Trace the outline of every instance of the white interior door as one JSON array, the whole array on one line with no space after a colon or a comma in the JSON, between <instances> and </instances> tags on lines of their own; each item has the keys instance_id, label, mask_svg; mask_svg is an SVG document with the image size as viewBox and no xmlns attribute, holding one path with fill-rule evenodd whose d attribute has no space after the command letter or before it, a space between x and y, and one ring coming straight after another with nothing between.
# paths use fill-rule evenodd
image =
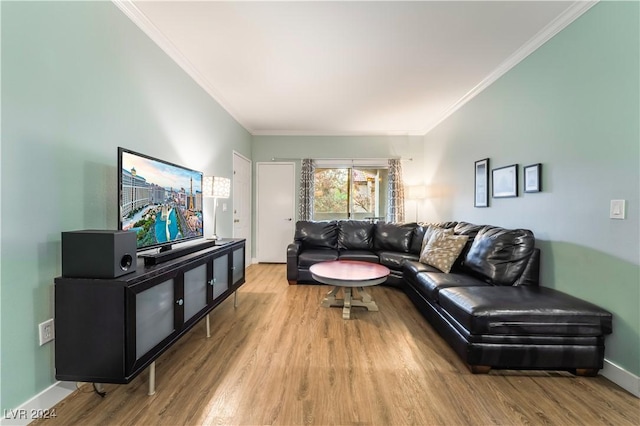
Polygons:
<instances>
[{"instance_id":1,"label":"white interior door","mask_svg":"<svg viewBox=\"0 0 640 426\"><path fill-rule=\"evenodd\" d=\"M295 225L295 164L278 162L256 163L257 231L257 262L272 263L286 263L286 248L293 240Z\"/></svg>"},{"instance_id":2,"label":"white interior door","mask_svg":"<svg viewBox=\"0 0 640 426\"><path fill-rule=\"evenodd\" d=\"M252 251L251 236L251 161L234 151L233 156L233 237L246 239L245 250L245 266L251 265L251 255Z\"/></svg>"}]
</instances>

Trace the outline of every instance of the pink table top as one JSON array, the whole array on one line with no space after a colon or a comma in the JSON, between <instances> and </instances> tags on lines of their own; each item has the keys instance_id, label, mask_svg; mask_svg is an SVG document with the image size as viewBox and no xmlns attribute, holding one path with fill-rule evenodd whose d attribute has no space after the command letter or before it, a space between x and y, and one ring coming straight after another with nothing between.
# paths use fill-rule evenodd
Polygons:
<instances>
[{"instance_id":1,"label":"pink table top","mask_svg":"<svg viewBox=\"0 0 640 426\"><path fill-rule=\"evenodd\" d=\"M370 285L378 283L389 275L390 271L386 266L373 263L360 261L340 260L335 261L328 261L315 264L310 267L310 271L317 280L322 282L339 285L343 283L347 285L350 283L358 283L366 286L368 281L377 281L368 285Z\"/></svg>"}]
</instances>

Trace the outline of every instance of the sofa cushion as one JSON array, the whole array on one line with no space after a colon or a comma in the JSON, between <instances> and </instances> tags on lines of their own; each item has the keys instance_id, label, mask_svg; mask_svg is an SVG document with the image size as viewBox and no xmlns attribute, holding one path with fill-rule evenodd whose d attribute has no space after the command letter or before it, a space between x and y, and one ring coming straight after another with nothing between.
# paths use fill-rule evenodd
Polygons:
<instances>
[{"instance_id":1,"label":"sofa cushion","mask_svg":"<svg viewBox=\"0 0 640 426\"><path fill-rule=\"evenodd\" d=\"M495 227L486 227L478 232L468 252L465 257L463 266L465 270L482 277L491 283L497 285L511 285L519 278L527 264L529 257L533 254L535 239L531 231L520 229L511 230Z\"/></svg>"},{"instance_id":2,"label":"sofa cushion","mask_svg":"<svg viewBox=\"0 0 640 426\"><path fill-rule=\"evenodd\" d=\"M458 222L454 228L454 233L458 235L465 235L469 236L469 240L473 240L479 231L486 227L485 225L477 225L466 222Z\"/></svg>"},{"instance_id":3,"label":"sofa cushion","mask_svg":"<svg viewBox=\"0 0 640 426\"><path fill-rule=\"evenodd\" d=\"M440 231L435 231L425 246L420 255L420 261L427 264L435 267L445 273L449 273L454 263L463 249L468 239L467 235L448 235L445 230Z\"/></svg>"},{"instance_id":4,"label":"sofa cushion","mask_svg":"<svg viewBox=\"0 0 640 426\"><path fill-rule=\"evenodd\" d=\"M387 251L408 252L410 247L412 234L415 225L406 225L386 223L378 223L375 225L374 242L374 249L377 251Z\"/></svg>"},{"instance_id":5,"label":"sofa cushion","mask_svg":"<svg viewBox=\"0 0 640 426\"><path fill-rule=\"evenodd\" d=\"M430 224L427 228L424 233L419 254L422 255L424 248L432 237L436 234L444 233L443 234L453 235L454 230L451 228L443 228L437 225Z\"/></svg>"},{"instance_id":6,"label":"sofa cushion","mask_svg":"<svg viewBox=\"0 0 640 426\"><path fill-rule=\"evenodd\" d=\"M379 263L379 258L377 254L371 251L365 250L345 250L347 251L339 250L339 260L346 260L365 261L375 263Z\"/></svg>"},{"instance_id":7,"label":"sofa cushion","mask_svg":"<svg viewBox=\"0 0 640 426\"><path fill-rule=\"evenodd\" d=\"M305 249L319 249L323 248L330 249L337 249L338 232L337 223L336 221L298 221L296 224L296 229L294 238L296 242L300 242L304 250Z\"/></svg>"},{"instance_id":8,"label":"sofa cushion","mask_svg":"<svg viewBox=\"0 0 640 426\"><path fill-rule=\"evenodd\" d=\"M338 222L338 248L341 250L371 250L373 247L373 233L374 225L367 221L346 220Z\"/></svg>"},{"instance_id":9,"label":"sofa cushion","mask_svg":"<svg viewBox=\"0 0 640 426\"><path fill-rule=\"evenodd\" d=\"M526 286L506 287L487 286L485 287L448 288L440 290L439 299L440 305L448 314L472 334L568 336L598 336L611 333L612 327L612 317L610 313L588 302L550 288Z\"/></svg>"},{"instance_id":10,"label":"sofa cushion","mask_svg":"<svg viewBox=\"0 0 640 426\"><path fill-rule=\"evenodd\" d=\"M453 287L490 286L490 285L478 279L466 274L460 274L456 273L444 274L440 272L421 272L416 275L413 285L424 297L434 302L439 302L439 292L443 289Z\"/></svg>"},{"instance_id":11,"label":"sofa cushion","mask_svg":"<svg viewBox=\"0 0 640 426\"><path fill-rule=\"evenodd\" d=\"M425 232L427 232L428 228L432 226L435 228L450 229L453 233L453 229L458 222L440 222L438 223L431 223L409 224L415 226L412 236L411 241L410 249L410 253L420 254L422 249L426 243L425 238Z\"/></svg>"},{"instance_id":12,"label":"sofa cushion","mask_svg":"<svg viewBox=\"0 0 640 426\"><path fill-rule=\"evenodd\" d=\"M420 254L422 247L422 242L424 237L424 233L427 231L428 225L415 224L413 230L409 252L415 254Z\"/></svg>"},{"instance_id":13,"label":"sofa cushion","mask_svg":"<svg viewBox=\"0 0 640 426\"><path fill-rule=\"evenodd\" d=\"M394 270L402 270L403 265L406 260L417 261L418 259L418 255L410 253L403 253L387 251L382 251L377 253L380 260L380 264Z\"/></svg>"},{"instance_id":14,"label":"sofa cushion","mask_svg":"<svg viewBox=\"0 0 640 426\"><path fill-rule=\"evenodd\" d=\"M454 227L454 234L459 235L466 235L469 237L467 242L461 253L456 261L454 265L453 270L459 270L463 268L464 264L464 260L478 232L486 226L484 225L477 225L466 222L458 222Z\"/></svg>"},{"instance_id":15,"label":"sofa cushion","mask_svg":"<svg viewBox=\"0 0 640 426\"><path fill-rule=\"evenodd\" d=\"M337 260L338 258L338 251L331 249L309 249L302 251L298 257L298 267L308 267L316 263L324 261Z\"/></svg>"},{"instance_id":16,"label":"sofa cushion","mask_svg":"<svg viewBox=\"0 0 640 426\"><path fill-rule=\"evenodd\" d=\"M416 260L411 260L407 259L407 260L403 262L403 272L406 277L415 277L418 273L423 272L440 272L437 268L427 265Z\"/></svg>"}]
</instances>

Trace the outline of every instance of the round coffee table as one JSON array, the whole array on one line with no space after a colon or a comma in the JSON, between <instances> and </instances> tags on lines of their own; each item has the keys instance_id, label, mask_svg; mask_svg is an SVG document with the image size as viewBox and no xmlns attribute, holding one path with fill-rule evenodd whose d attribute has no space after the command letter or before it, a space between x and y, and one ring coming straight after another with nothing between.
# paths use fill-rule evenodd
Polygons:
<instances>
[{"instance_id":1,"label":"round coffee table","mask_svg":"<svg viewBox=\"0 0 640 426\"><path fill-rule=\"evenodd\" d=\"M327 295L322 302L322 307L343 307L343 319L350 319L351 306L365 307L370 311L378 311L378 306L369 294L365 291L364 287L380 284L387 280L390 270L385 266L369 262L345 260L319 262L310 267L311 276L319 282L336 286ZM354 299L351 292L354 287L361 299ZM344 294L344 299L337 299L336 295L341 288Z\"/></svg>"}]
</instances>

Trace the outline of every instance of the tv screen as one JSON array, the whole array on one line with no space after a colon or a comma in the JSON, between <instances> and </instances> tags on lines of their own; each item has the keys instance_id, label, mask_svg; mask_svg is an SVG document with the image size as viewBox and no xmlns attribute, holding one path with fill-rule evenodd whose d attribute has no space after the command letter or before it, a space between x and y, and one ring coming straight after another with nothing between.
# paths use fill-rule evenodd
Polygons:
<instances>
[{"instance_id":1,"label":"tv screen","mask_svg":"<svg viewBox=\"0 0 640 426\"><path fill-rule=\"evenodd\" d=\"M203 237L202 193L203 173L123 148L118 148L119 230L134 230L137 234L137 245L138 251L156 247L170 248L171 244Z\"/></svg>"}]
</instances>

